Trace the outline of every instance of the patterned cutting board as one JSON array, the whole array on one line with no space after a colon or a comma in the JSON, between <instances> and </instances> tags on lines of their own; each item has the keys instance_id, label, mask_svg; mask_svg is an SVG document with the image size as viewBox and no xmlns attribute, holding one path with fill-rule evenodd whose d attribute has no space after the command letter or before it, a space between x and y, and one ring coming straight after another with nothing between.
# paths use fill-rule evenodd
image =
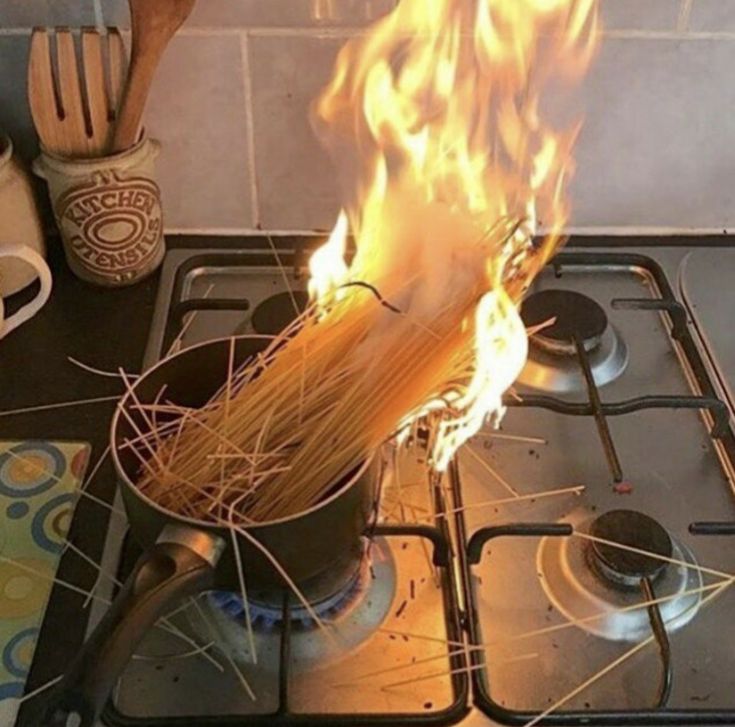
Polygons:
<instances>
[{"instance_id":1,"label":"patterned cutting board","mask_svg":"<svg viewBox=\"0 0 735 727\"><path fill-rule=\"evenodd\" d=\"M26 441L22 442L0 442L0 725L13 725L32 660L36 642L59 561L72 519L76 502L75 492L81 483L89 460L90 448L87 443L69 442Z\"/></svg>"}]
</instances>

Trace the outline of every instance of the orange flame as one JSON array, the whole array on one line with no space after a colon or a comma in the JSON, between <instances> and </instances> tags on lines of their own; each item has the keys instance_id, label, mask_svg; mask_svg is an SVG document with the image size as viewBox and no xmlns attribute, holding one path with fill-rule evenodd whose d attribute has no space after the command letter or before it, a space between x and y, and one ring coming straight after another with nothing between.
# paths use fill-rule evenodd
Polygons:
<instances>
[{"instance_id":1,"label":"orange flame","mask_svg":"<svg viewBox=\"0 0 735 727\"><path fill-rule=\"evenodd\" d=\"M490 416L497 422L503 413L502 397L520 372L527 355L527 339L516 307L535 274L559 246L568 214L565 189L573 168L571 151L580 127L556 130L542 112L542 92L549 82L575 80L582 76L594 52L598 35L596 0L401 0L396 9L340 51L332 79L315 104L315 126L332 152L342 176L345 204L329 242L312 257L310 293L323 306L338 286L348 279L368 281L385 294L400 297L402 310L426 324L460 292L478 285L486 291L476 304L474 315L460 323L473 329L470 374L462 386L453 381L447 390L404 418L404 428L418 417L440 410L433 461L442 470L458 447ZM349 270L343 258L349 226L354 234L356 254ZM542 244L533 242L541 219L548 232ZM502 223L509 224L512 233L499 237L494 233Z\"/></svg>"},{"instance_id":2,"label":"orange flame","mask_svg":"<svg viewBox=\"0 0 735 727\"><path fill-rule=\"evenodd\" d=\"M315 252L310 259L309 264L310 278L308 288L311 299L325 300L347 280L348 269L344 259L349 224L345 213L341 210L334 228L326 243Z\"/></svg>"}]
</instances>

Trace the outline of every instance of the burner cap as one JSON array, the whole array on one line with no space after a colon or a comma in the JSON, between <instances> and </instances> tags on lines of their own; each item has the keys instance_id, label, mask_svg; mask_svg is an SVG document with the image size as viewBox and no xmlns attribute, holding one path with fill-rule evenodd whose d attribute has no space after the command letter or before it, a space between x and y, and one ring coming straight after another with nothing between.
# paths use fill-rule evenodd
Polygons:
<instances>
[{"instance_id":1,"label":"burner cap","mask_svg":"<svg viewBox=\"0 0 735 727\"><path fill-rule=\"evenodd\" d=\"M593 521L590 527L590 534L596 537L630 546L656 554L671 559L673 550L672 542L667 532L657 521L642 513L630 510L613 510L602 515ZM638 553L593 541L590 547L594 568L606 579L622 586L638 587L642 578L655 579L667 565L665 561Z\"/></svg>"},{"instance_id":2,"label":"burner cap","mask_svg":"<svg viewBox=\"0 0 735 727\"><path fill-rule=\"evenodd\" d=\"M251 318L252 326L257 333L264 335L276 335L295 319L294 300L300 312L304 311L308 303L308 295L305 291L293 290L293 300L291 293L285 292L274 295L261 302L254 310Z\"/></svg>"},{"instance_id":3,"label":"burner cap","mask_svg":"<svg viewBox=\"0 0 735 727\"><path fill-rule=\"evenodd\" d=\"M591 351L599 345L608 323L606 314L602 307L592 299L582 294L567 290L545 290L533 294L524 301L521 311L521 316L526 327L534 327L554 318L555 322L531 337L531 341L543 349L554 353L571 355L575 353L574 336L580 337L586 351Z\"/></svg>"}]
</instances>

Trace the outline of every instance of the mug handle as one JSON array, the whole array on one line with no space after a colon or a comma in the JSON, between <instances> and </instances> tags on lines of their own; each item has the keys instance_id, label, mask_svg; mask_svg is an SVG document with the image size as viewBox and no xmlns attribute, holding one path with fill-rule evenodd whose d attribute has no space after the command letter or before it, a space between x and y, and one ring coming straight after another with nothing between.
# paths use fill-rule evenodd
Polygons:
<instances>
[{"instance_id":1,"label":"mug handle","mask_svg":"<svg viewBox=\"0 0 735 727\"><path fill-rule=\"evenodd\" d=\"M28 263L37 271L40 281L40 291L34 299L4 321L0 320L0 339L13 330L33 317L46 303L51 293L52 287L52 277L50 269L44 259L34 250L28 246L20 244L14 244L7 246L0 247L0 258L14 258L22 260Z\"/></svg>"}]
</instances>

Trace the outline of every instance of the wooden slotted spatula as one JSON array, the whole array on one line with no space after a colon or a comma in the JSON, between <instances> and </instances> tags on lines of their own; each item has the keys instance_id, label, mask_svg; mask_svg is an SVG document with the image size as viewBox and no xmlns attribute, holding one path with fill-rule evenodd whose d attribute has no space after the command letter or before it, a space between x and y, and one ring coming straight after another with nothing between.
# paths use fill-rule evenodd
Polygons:
<instances>
[{"instance_id":1,"label":"wooden slotted spatula","mask_svg":"<svg viewBox=\"0 0 735 727\"><path fill-rule=\"evenodd\" d=\"M110 29L104 36L94 29L85 29L82 33L82 66L78 64L74 38L69 29L55 30L56 54L51 47L52 30L37 28L32 33L28 75L28 88L29 102L35 127L44 148L51 153L68 158L89 158L108 154L114 124L126 73L126 56L121 36L116 29Z\"/></svg>"},{"instance_id":2,"label":"wooden slotted spatula","mask_svg":"<svg viewBox=\"0 0 735 727\"><path fill-rule=\"evenodd\" d=\"M107 35L102 35L94 29L84 29L82 33L82 61L86 86L86 109L88 137L91 149L95 155L109 153L115 124L127 73L127 65L124 45L120 33L115 29L109 29ZM105 64L105 54L108 61L107 68Z\"/></svg>"},{"instance_id":3,"label":"wooden slotted spatula","mask_svg":"<svg viewBox=\"0 0 735 727\"><path fill-rule=\"evenodd\" d=\"M112 145L113 151L122 151L134 145L139 137L143 113L155 73L166 48L177 31L189 16L195 4L195 0L129 0L132 34L132 42L129 74Z\"/></svg>"}]
</instances>

